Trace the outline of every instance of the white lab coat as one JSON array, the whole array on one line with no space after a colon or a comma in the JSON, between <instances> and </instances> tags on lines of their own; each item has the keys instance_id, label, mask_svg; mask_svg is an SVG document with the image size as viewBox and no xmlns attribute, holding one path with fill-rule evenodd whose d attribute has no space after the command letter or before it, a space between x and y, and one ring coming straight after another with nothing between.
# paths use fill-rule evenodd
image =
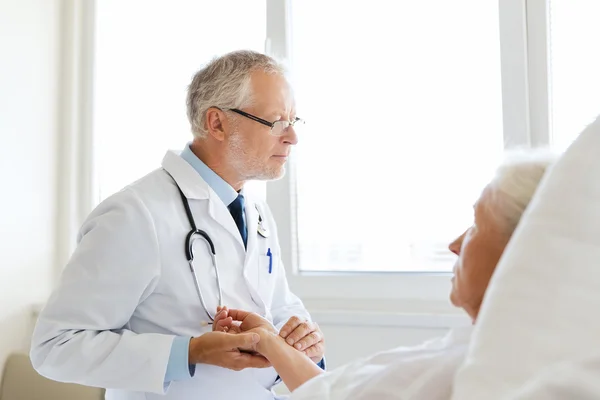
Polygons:
<instances>
[{"instance_id":1,"label":"white lab coat","mask_svg":"<svg viewBox=\"0 0 600 400\"><path fill-rule=\"evenodd\" d=\"M228 209L195 170L175 152L167 152L161 167L102 202L90 215L81 228L76 249L64 271L57 287L39 316L32 340L31 359L38 373L55 380L107 388L106 398L115 400L188 399L274 399L271 388L278 376L274 369L247 369L239 372L208 365L197 365L194 378L163 384L174 335L197 336L211 329L200 324L208 318L200 302L184 251L184 239L191 229L174 179L188 198L198 228L208 232L215 245L225 305L259 313L269 319L279 328L292 316L310 319L302 303L289 289L280 256L280 248L274 219L267 205L246 196L246 218L248 229L247 252ZM197 239L194 248L196 268L201 291L210 311L216 310L218 299L215 275L205 243ZM259 213L271 236L264 238L257 234ZM269 273L268 248L273 254L272 273Z\"/></svg>"},{"instance_id":2,"label":"white lab coat","mask_svg":"<svg viewBox=\"0 0 600 400\"><path fill-rule=\"evenodd\" d=\"M401 347L379 353L367 358L363 358L318 376L305 383L293 392L290 400L385 400L389 399L402 400L448 400L451 396L454 376L466 354L472 329L468 326L452 329L445 337L429 341L417 347Z\"/></svg>"}]
</instances>

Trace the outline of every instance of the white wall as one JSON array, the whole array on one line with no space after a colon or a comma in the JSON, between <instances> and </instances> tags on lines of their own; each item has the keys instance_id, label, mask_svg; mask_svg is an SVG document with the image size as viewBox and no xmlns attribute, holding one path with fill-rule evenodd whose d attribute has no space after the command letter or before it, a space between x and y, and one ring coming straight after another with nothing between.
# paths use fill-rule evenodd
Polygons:
<instances>
[{"instance_id":1,"label":"white wall","mask_svg":"<svg viewBox=\"0 0 600 400\"><path fill-rule=\"evenodd\" d=\"M31 320L31 305L46 300L52 281L54 257L56 178L55 174L56 154L56 119L58 55L58 19L59 13L58 0L0 0L0 179L3 189L0 198L0 254L2 258L0 265L0 373L7 355L12 351L27 350Z\"/></svg>"},{"instance_id":2,"label":"white wall","mask_svg":"<svg viewBox=\"0 0 600 400\"><path fill-rule=\"evenodd\" d=\"M444 303L414 300L410 301L386 300L346 300L342 302L323 299L311 300L306 299L305 303L313 318L320 326L325 336L328 367L334 368L353 360L370 355L383 350L401 346L412 346L432 338L445 335L450 328L471 324L465 313Z\"/></svg>"},{"instance_id":3,"label":"white wall","mask_svg":"<svg viewBox=\"0 0 600 400\"><path fill-rule=\"evenodd\" d=\"M326 339L327 369L333 369L356 359L371 355L377 352L401 346L411 346L419 344L428 339L445 335L448 329L443 328L392 326L365 325L346 323L333 323L326 321L319 325Z\"/></svg>"}]
</instances>

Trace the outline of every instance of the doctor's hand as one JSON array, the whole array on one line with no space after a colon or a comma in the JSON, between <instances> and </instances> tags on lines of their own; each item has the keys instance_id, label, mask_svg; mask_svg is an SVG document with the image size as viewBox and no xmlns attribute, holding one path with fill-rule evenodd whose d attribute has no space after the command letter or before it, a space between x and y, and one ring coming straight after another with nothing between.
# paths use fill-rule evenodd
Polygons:
<instances>
[{"instance_id":1,"label":"doctor's hand","mask_svg":"<svg viewBox=\"0 0 600 400\"><path fill-rule=\"evenodd\" d=\"M299 317L293 316L288 321L280 330L280 336L285 339L288 344L298 350L303 352L316 363L321 361L325 352L325 344L323 334L316 323L300 319Z\"/></svg>"},{"instance_id":2,"label":"doctor's hand","mask_svg":"<svg viewBox=\"0 0 600 400\"><path fill-rule=\"evenodd\" d=\"M239 333L209 332L191 339L189 347L189 364L208 364L222 367L237 371L247 368L265 368L270 367L269 361L261 355L249 353L255 352L260 338L258 334L250 332L246 333Z\"/></svg>"}]
</instances>

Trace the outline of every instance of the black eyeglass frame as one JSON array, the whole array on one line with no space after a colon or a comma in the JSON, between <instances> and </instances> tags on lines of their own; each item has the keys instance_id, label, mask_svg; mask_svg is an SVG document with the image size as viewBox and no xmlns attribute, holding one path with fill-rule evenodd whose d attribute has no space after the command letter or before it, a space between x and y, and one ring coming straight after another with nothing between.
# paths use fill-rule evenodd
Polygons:
<instances>
[{"instance_id":1,"label":"black eyeglass frame","mask_svg":"<svg viewBox=\"0 0 600 400\"><path fill-rule=\"evenodd\" d=\"M237 109L228 109L228 110L236 113L250 119L262 124L270 127L272 131L275 126L279 123L288 123L289 125L282 129L282 133L290 126L294 127L297 122L302 124L306 122L302 119L297 117L292 121L288 121L282 120L271 122L251 114L241 110Z\"/></svg>"}]
</instances>

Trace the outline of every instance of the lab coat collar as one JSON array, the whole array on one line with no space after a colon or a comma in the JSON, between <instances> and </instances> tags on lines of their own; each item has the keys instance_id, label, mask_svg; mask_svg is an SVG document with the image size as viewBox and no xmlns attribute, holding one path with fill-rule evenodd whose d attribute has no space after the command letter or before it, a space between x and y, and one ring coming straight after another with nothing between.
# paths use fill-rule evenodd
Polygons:
<instances>
[{"instance_id":1,"label":"lab coat collar","mask_svg":"<svg viewBox=\"0 0 600 400\"><path fill-rule=\"evenodd\" d=\"M189 199L211 199L211 190L209 185L191 165L175 151L168 151L165 155L162 162L162 166L173 178L184 194ZM257 240L256 235L258 224L259 213L255 201L251 196L246 196L246 192L243 188L240 192L245 198L245 214L248 233L248 241L246 251L246 257L244 268L247 268L256 250ZM244 247L242 240L236 225L231 218L229 211L224 203L219 200L220 205L215 204L212 200L209 204L209 215L227 229L236 239L241 247ZM213 199L218 198L218 195L213 194Z\"/></svg>"},{"instance_id":2,"label":"lab coat collar","mask_svg":"<svg viewBox=\"0 0 600 400\"><path fill-rule=\"evenodd\" d=\"M182 158L179 154L174 151L170 150L165 155L162 162L162 166L173 178L186 197L189 199L208 199L210 194L209 187L207 183L189 163Z\"/></svg>"},{"instance_id":3,"label":"lab coat collar","mask_svg":"<svg viewBox=\"0 0 600 400\"><path fill-rule=\"evenodd\" d=\"M231 187L228 183L209 167L195 154L193 152L190 147L191 143L188 143L180 155L187 162L198 172L203 179L218 196L222 200L224 204L228 206L237 198L238 194L233 187Z\"/></svg>"}]
</instances>

